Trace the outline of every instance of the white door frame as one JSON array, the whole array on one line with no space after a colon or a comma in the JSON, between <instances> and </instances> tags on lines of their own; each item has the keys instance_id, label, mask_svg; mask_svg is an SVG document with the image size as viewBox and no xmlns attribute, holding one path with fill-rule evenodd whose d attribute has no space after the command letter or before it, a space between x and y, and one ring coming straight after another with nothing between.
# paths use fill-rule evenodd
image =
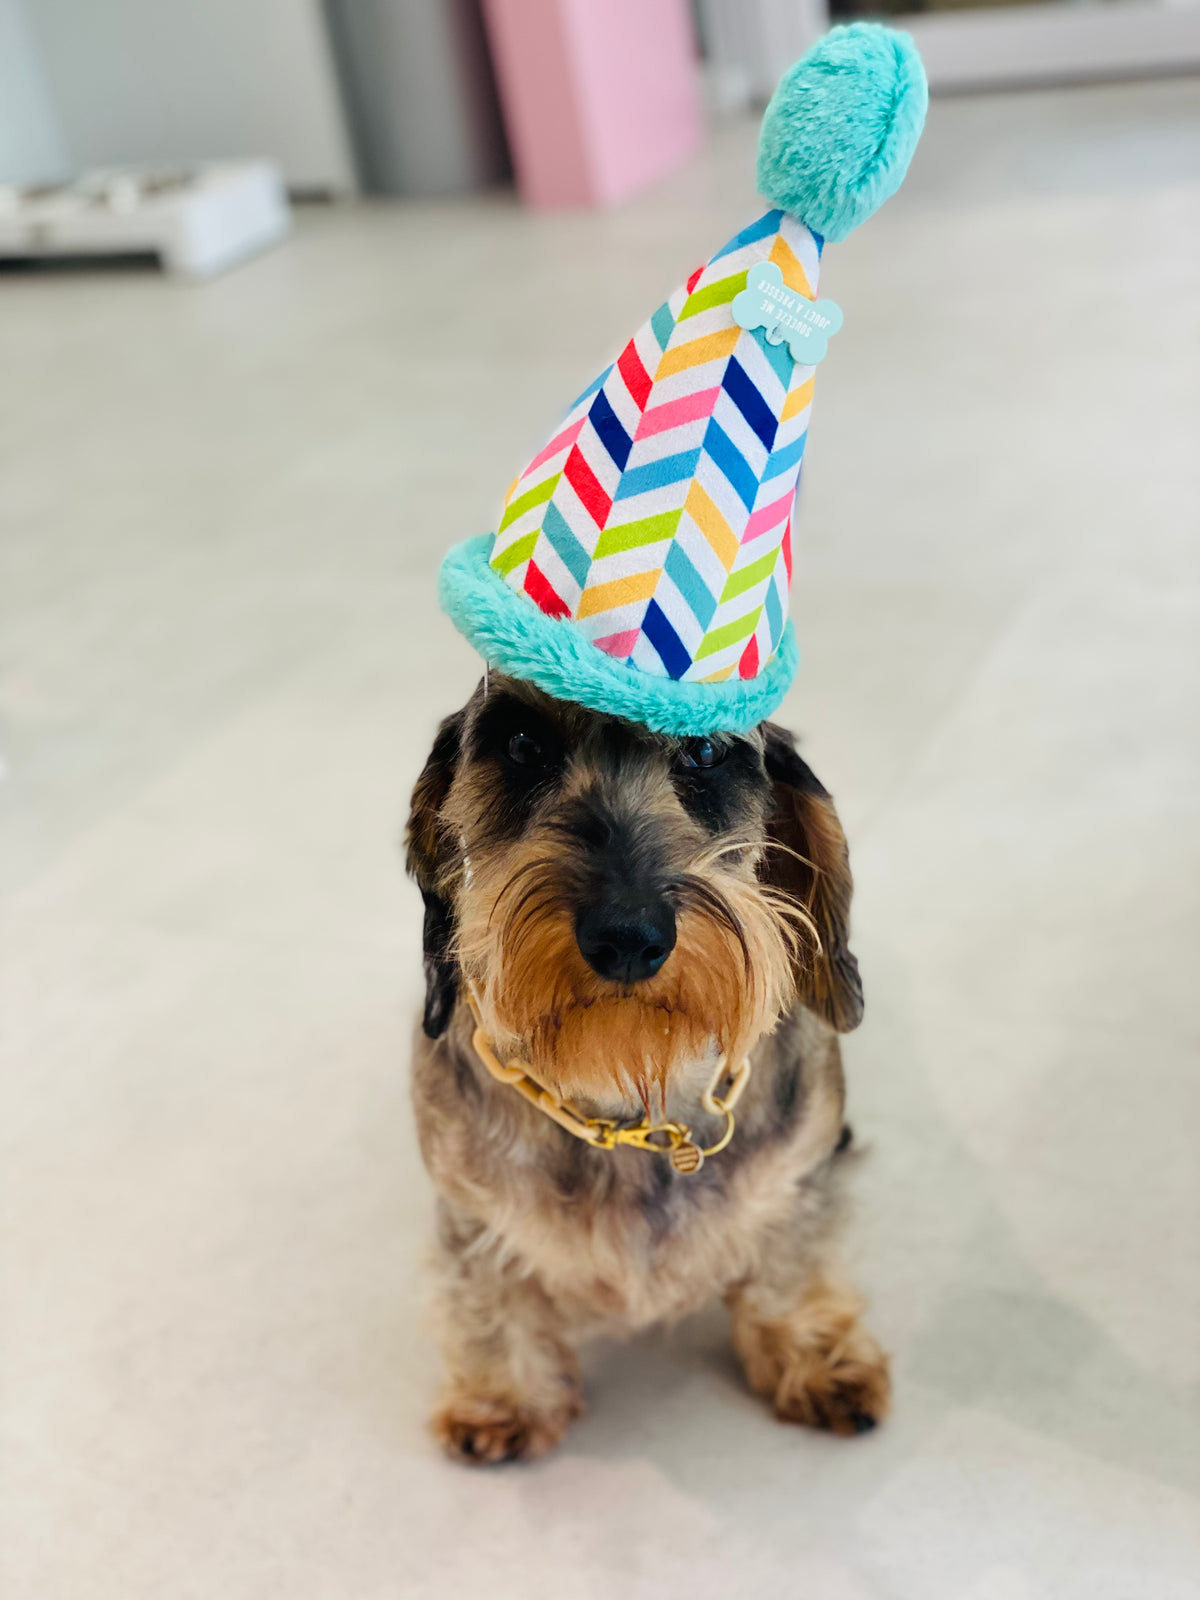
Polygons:
<instances>
[{"instance_id":1,"label":"white door frame","mask_svg":"<svg viewBox=\"0 0 1200 1600\"><path fill-rule=\"evenodd\" d=\"M921 13L887 19L913 35L924 61L931 88L937 91L1118 78L1200 70L1200 5L1186 0L1061 0L1051 3Z\"/></svg>"},{"instance_id":2,"label":"white door frame","mask_svg":"<svg viewBox=\"0 0 1200 1600\"><path fill-rule=\"evenodd\" d=\"M1200 0L1049 0L1045 3L973 8L890 16L887 23L912 34L922 54L931 88L936 92L1200 71ZM696 0L707 47L710 94L718 109L766 101L780 76L830 25L826 0Z\"/></svg>"}]
</instances>

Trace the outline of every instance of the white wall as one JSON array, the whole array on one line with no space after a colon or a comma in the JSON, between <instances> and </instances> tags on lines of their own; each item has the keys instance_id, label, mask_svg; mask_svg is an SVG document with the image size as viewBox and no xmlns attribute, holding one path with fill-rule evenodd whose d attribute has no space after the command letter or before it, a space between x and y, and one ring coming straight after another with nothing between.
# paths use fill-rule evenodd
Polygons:
<instances>
[{"instance_id":1,"label":"white wall","mask_svg":"<svg viewBox=\"0 0 1200 1600\"><path fill-rule=\"evenodd\" d=\"M767 102L783 72L810 48L830 25L827 0L697 0L697 13L707 55L708 88L718 111Z\"/></svg>"},{"instance_id":2,"label":"white wall","mask_svg":"<svg viewBox=\"0 0 1200 1600\"><path fill-rule=\"evenodd\" d=\"M269 156L278 160L290 185L343 191L354 186L353 166L319 0L25 0L69 154L78 167L144 160L165 162L237 156Z\"/></svg>"},{"instance_id":3,"label":"white wall","mask_svg":"<svg viewBox=\"0 0 1200 1600\"><path fill-rule=\"evenodd\" d=\"M51 181L66 176L69 166L67 151L47 90L42 68L22 0L0 0L0 182L23 184Z\"/></svg>"}]
</instances>

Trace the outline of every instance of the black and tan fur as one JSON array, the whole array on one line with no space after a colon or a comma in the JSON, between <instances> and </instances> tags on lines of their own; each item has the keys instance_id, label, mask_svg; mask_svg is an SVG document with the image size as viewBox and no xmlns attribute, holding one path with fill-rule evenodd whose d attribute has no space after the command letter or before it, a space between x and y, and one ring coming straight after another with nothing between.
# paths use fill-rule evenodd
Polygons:
<instances>
[{"instance_id":1,"label":"black and tan fur","mask_svg":"<svg viewBox=\"0 0 1200 1600\"><path fill-rule=\"evenodd\" d=\"M526 684L494 675L440 731L413 795L407 861L425 899L426 1008L415 1054L414 1097L422 1152L438 1193L439 1312L449 1388L434 1426L449 1450L477 1463L536 1455L556 1444L582 1404L575 1344L590 1333L621 1334L684 1315L720 1294L732 1310L734 1343L750 1385L785 1419L849 1434L871 1427L888 1409L888 1362L859 1319L861 1303L839 1274L835 1250L844 1087L837 1033L857 1026L863 1008L857 966L846 942L851 883L844 837L831 801L784 731L767 723L745 737L679 742L544 696ZM732 1144L692 1175L676 1175L664 1157L629 1149L594 1152L489 1076L471 1045L474 1023L464 997L467 980L476 986L488 1035L503 1058L520 1055L571 1104L609 1117L678 1116L707 1144L721 1129L698 1105L719 1049L754 1061ZM606 980L584 959L576 936L583 910L632 893L669 908L676 942L658 971L631 983Z\"/></svg>"}]
</instances>

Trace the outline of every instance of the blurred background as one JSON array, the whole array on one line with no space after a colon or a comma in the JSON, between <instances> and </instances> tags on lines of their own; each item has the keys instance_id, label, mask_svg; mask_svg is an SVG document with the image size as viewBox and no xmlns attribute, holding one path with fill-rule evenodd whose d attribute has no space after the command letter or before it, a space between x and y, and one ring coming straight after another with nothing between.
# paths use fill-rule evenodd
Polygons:
<instances>
[{"instance_id":1,"label":"blurred background","mask_svg":"<svg viewBox=\"0 0 1200 1600\"><path fill-rule=\"evenodd\" d=\"M917 38L934 91L1057 83L1200 70L1200 9L1190 0L1051 0L1038 4L991 4L984 0L939 0L919 6L843 0L612 0L604 8L575 0L208 0L201 6L166 0L3 0L0 4L0 182L38 186L118 163L188 164L202 159L271 158L296 196L457 194L506 180L514 159L525 199L544 204L620 199L670 166L695 139L687 108L700 85L709 106L723 112L765 103L781 73L832 23L884 15ZM615 126L646 115L644 99L672 95L681 125L637 163L614 152Z\"/></svg>"},{"instance_id":2,"label":"blurred background","mask_svg":"<svg viewBox=\"0 0 1200 1600\"><path fill-rule=\"evenodd\" d=\"M1200 1084L1195 997L1200 919L1200 5L1180 0L866 6L773 0L0 0L0 1594L18 1600L459 1597L536 1600L802 1593L811 1600L1193 1600L1200 1595ZM739 1386L719 1313L587 1357L591 1413L548 1462L483 1478L439 1460L423 1429L439 1375L421 1304L431 1201L407 1113L407 1042L420 991L419 903L398 862L406 800L439 718L466 700L480 663L435 608L435 569L449 543L493 525L506 486L564 409L668 291L752 217L757 117L780 72L834 21L882 12L917 38L934 90L926 133L903 190L822 266L847 323L820 375L796 528L800 674L781 715L836 798L851 839L868 1020L844 1043L861 1165L852 1255L896 1371L895 1417L851 1445L778 1427Z\"/></svg>"}]
</instances>

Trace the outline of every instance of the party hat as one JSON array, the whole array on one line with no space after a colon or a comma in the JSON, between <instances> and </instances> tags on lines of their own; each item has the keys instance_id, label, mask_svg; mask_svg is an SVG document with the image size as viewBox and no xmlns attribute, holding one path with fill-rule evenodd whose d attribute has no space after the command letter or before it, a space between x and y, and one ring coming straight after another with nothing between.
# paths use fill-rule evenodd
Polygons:
<instances>
[{"instance_id":1,"label":"party hat","mask_svg":"<svg viewBox=\"0 0 1200 1600\"><path fill-rule=\"evenodd\" d=\"M775 709L794 678L799 656L788 608L792 571L793 511L818 366L842 324L841 310L817 294L823 244L843 239L898 188L920 135L928 99L921 61L907 35L861 23L834 29L784 76L765 114L758 149L757 186L771 205L674 291L572 406L553 436L511 484L497 531L454 547L443 562L439 595L448 614L489 663L552 694L680 737L747 730Z\"/></svg>"}]
</instances>

